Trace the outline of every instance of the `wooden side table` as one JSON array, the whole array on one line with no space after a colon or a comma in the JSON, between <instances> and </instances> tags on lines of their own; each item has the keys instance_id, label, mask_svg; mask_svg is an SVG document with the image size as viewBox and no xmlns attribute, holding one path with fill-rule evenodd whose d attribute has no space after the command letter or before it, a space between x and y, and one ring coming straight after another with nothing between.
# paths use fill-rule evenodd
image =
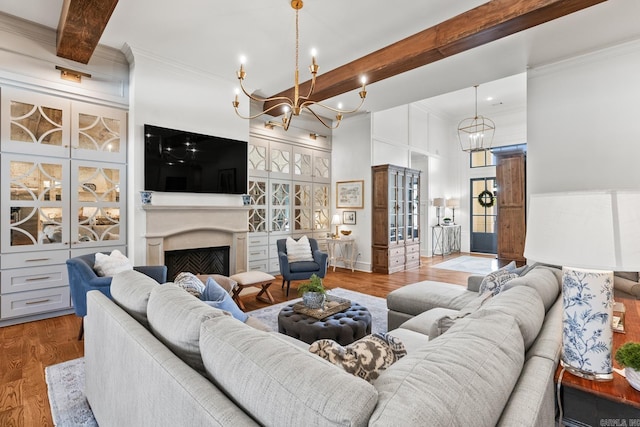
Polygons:
<instances>
[{"instance_id":1,"label":"wooden side table","mask_svg":"<svg viewBox=\"0 0 640 427\"><path fill-rule=\"evenodd\" d=\"M356 257L356 248L355 239L351 238L342 238L340 239L327 239L327 243L329 252L329 265L333 265L333 271L335 272L337 262L342 261L346 267L350 268L353 273L354 269Z\"/></svg>"},{"instance_id":2,"label":"wooden side table","mask_svg":"<svg viewBox=\"0 0 640 427\"><path fill-rule=\"evenodd\" d=\"M577 377L565 371L563 375L561 391L561 402L563 409L563 421L566 426L623 426L640 425L640 392L632 388L625 378L614 372L614 378L610 381L592 381ZM626 333L614 333L614 341L612 357L620 346L629 341L640 342L640 301L629 299L616 298L616 301L624 303L626 310L626 316L625 323ZM559 365L556 374L556 384L561 369ZM621 368L614 359L614 368Z\"/></svg>"}]
</instances>

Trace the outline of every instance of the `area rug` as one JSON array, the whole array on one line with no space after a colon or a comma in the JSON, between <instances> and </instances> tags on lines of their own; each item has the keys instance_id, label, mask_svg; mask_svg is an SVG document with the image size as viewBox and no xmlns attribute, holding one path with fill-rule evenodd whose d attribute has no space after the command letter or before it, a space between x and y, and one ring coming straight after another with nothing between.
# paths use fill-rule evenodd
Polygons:
<instances>
[{"instance_id":1,"label":"area rug","mask_svg":"<svg viewBox=\"0 0 640 427\"><path fill-rule=\"evenodd\" d=\"M386 299L372 296L365 294L340 288L336 288L328 291L329 294L348 299L352 301L357 302L368 309L372 316L372 333L382 333L387 332L387 310ZM302 299L297 299L284 302L246 313L257 318L269 327L273 331L278 331L277 320L278 314L282 308L289 304L296 303Z\"/></svg>"},{"instance_id":2,"label":"area rug","mask_svg":"<svg viewBox=\"0 0 640 427\"><path fill-rule=\"evenodd\" d=\"M435 268L466 272L476 274L485 275L493 271L498 269L497 259L485 257L462 256L431 266Z\"/></svg>"},{"instance_id":3,"label":"area rug","mask_svg":"<svg viewBox=\"0 0 640 427\"><path fill-rule=\"evenodd\" d=\"M48 392L53 422L56 427L81 427L98 426L84 393L84 358L79 358L73 360L49 366L45 368L45 377L48 388Z\"/></svg>"}]
</instances>

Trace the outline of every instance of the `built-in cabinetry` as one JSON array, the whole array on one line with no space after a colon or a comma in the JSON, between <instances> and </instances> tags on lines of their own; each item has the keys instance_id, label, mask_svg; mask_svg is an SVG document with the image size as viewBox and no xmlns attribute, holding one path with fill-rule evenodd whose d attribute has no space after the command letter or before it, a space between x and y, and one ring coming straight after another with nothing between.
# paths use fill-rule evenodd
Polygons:
<instances>
[{"instance_id":1,"label":"built-in cabinetry","mask_svg":"<svg viewBox=\"0 0 640 427\"><path fill-rule=\"evenodd\" d=\"M419 219L420 195L420 171L392 165L372 166L372 181L373 185L372 194L372 272L386 273L390 274L407 269L418 267L420 263Z\"/></svg>"},{"instance_id":2,"label":"built-in cabinetry","mask_svg":"<svg viewBox=\"0 0 640 427\"><path fill-rule=\"evenodd\" d=\"M249 232L248 243L249 269L270 272L279 272L279 266L276 241L290 236L297 237L304 235L317 239L321 249L326 250L326 235L330 228L330 161L331 157L330 146L307 146L302 143L277 141L266 136L251 135L248 148L249 176L249 194L251 198L251 208L249 212Z\"/></svg>"},{"instance_id":3,"label":"built-in cabinetry","mask_svg":"<svg viewBox=\"0 0 640 427\"><path fill-rule=\"evenodd\" d=\"M526 168L526 156L523 151L496 153L496 181L498 190L497 205L497 254L499 265L504 265L514 260L519 265L525 264L524 249L526 230L526 190L525 186Z\"/></svg>"},{"instance_id":4,"label":"built-in cabinetry","mask_svg":"<svg viewBox=\"0 0 640 427\"><path fill-rule=\"evenodd\" d=\"M0 220L0 323L17 323L16 318L34 316L45 317L58 311L72 308L65 262L70 257L101 250L125 249L126 199L126 111L9 87L2 87L0 95L0 198L2 205Z\"/></svg>"}]
</instances>

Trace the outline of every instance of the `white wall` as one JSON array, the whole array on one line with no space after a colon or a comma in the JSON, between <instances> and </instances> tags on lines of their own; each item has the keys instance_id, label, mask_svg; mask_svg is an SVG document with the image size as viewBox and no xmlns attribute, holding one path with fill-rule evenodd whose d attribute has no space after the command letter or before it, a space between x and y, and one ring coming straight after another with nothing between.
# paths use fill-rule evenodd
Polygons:
<instances>
[{"instance_id":1,"label":"white wall","mask_svg":"<svg viewBox=\"0 0 640 427\"><path fill-rule=\"evenodd\" d=\"M128 55L131 66L130 114L129 121L129 167L128 174L129 206L130 220L128 231L129 254L137 265L145 264L146 256L144 242L146 216L140 202L139 191L144 190L144 144L143 125L149 124L247 141L249 136L249 121L238 118L231 105L234 93L235 82L196 72L148 55L134 48L129 48ZM189 205L242 205L241 197L237 195L226 195L204 194L195 196L155 193L153 203ZM250 106L245 101L247 111Z\"/></svg>"},{"instance_id":2,"label":"white wall","mask_svg":"<svg viewBox=\"0 0 640 427\"><path fill-rule=\"evenodd\" d=\"M352 235L356 241L359 255L356 261L356 269L366 271L371 271L371 178L371 160L372 156L371 141L371 116L367 114L362 114L343 120L339 128L333 131L332 162L332 205L331 216L335 213L342 215L343 210L337 210L336 205L335 190L337 181L364 180L364 209L356 209L356 225L341 226L341 228L347 228L353 231Z\"/></svg>"},{"instance_id":3,"label":"white wall","mask_svg":"<svg viewBox=\"0 0 640 427\"><path fill-rule=\"evenodd\" d=\"M530 70L528 82L528 137L527 182L529 194L549 192L597 189L640 188L640 177L638 166L640 155L640 133L638 129L638 119L640 115L640 41L635 41L580 57Z\"/></svg>"}]
</instances>

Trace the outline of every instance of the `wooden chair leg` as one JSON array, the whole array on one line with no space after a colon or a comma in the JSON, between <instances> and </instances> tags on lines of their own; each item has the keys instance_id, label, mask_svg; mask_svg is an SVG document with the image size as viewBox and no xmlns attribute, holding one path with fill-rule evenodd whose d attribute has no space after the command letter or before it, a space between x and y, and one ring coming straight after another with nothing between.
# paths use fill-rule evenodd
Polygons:
<instances>
[{"instance_id":1,"label":"wooden chair leg","mask_svg":"<svg viewBox=\"0 0 640 427\"><path fill-rule=\"evenodd\" d=\"M289 296L290 282L291 281L287 281L287 289L286 294L287 298Z\"/></svg>"},{"instance_id":2,"label":"wooden chair leg","mask_svg":"<svg viewBox=\"0 0 640 427\"><path fill-rule=\"evenodd\" d=\"M78 341L81 341L83 339L84 329L84 321L83 323L84 318L82 318L78 337Z\"/></svg>"},{"instance_id":3,"label":"wooden chair leg","mask_svg":"<svg viewBox=\"0 0 640 427\"><path fill-rule=\"evenodd\" d=\"M283 277L281 289L283 289L286 281Z\"/></svg>"}]
</instances>

